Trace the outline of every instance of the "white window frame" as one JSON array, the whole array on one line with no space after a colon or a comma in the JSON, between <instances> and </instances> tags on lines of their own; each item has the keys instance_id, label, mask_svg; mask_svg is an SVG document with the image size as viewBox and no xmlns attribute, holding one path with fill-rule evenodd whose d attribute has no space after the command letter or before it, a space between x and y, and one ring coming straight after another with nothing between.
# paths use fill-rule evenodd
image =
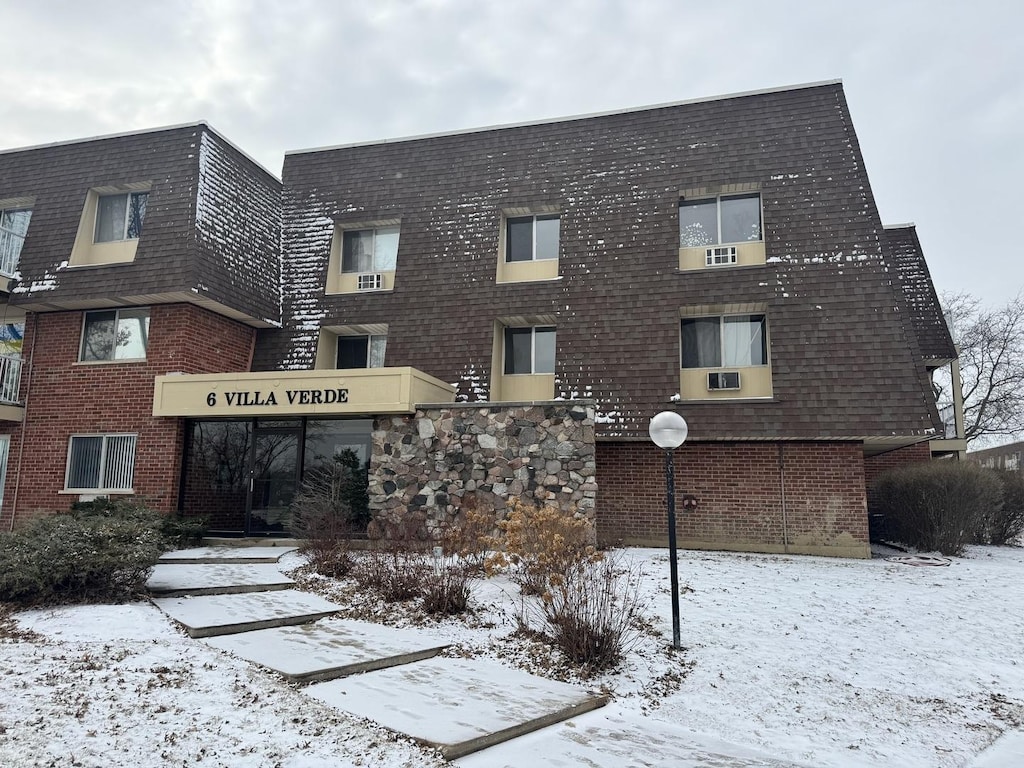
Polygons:
<instances>
[{"instance_id":1,"label":"white window frame","mask_svg":"<svg viewBox=\"0 0 1024 768\"><path fill-rule=\"evenodd\" d=\"M134 473L138 434L134 433L84 433L70 435L68 444L65 475L65 492L88 494L97 494L114 493L129 494L134 493ZM102 438L99 471L98 470L99 483L98 487L73 487L69 485L75 439L98 438ZM107 464L110 458L108 451L109 442L110 438L131 438L131 452L127 466L127 486L103 487L102 483L106 474Z\"/></svg>"},{"instance_id":2,"label":"white window frame","mask_svg":"<svg viewBox=\"0 0 1024 768\"><path fill-rule=\"evenodd\" d=\"M341 245L339 256L340 262L339 266L341 274L356 275L387 272L393 271L393 268L384 268L377 265L377 240L379 233L386 231L398 233L400 242L400 225L387 225L375 227L362 227L342 230ZM372 233L371 257L371 265L369 270L352 269L345 270L345 236L366 232Z\"/></svg>"},{"instance_id":3,"label":"white window frame","mask_svg":"<svg viewBox=\"0 0 1024 768\"><path fill-rule=\"evenodd\" d=\"M28 212L30 222L33 209L29 206L11 206L7 207L0 207L0 273L9 277L13 276L18 270L21 252L23 248L26 235L20 234L14 230L3 226L4 214L11 213Z\"/></svg>"},{"instance_id":4,"label":"white window frame","mask_svg":"<svg viewBox=\"0 0 1024 768\"><path fill-rule=\"evenodd\" d=\"M116 343L118 328L121 318L122 312L130 312L138 314L144 313L148 322L150 315L149 308L125 308L121 309L103 309L91 310L83 312L83 316L80 339L78 362L88 364L116 363L147 360L148 356L148 334L149 322L146 323L147 330L145 342L144 354L140 357L120 358L116 357ZM84 355L89 316L94 314L111 312L115 312L114 335L115 343L112 348L113 357L100 360L85 360Z\"/></svg>"},{"instance_id":5,"label":"white window frame","mask_svg":"<svg viewBox=\"0 0 1024 768\"><path fill-rule=\"evenodd\" d=\"M505 216L505 252L504 257L506 263L528 263L542 261L556 261L560 258L561 244L561 228L560 223L561 215L557 213L538 213L540 214L510 215ZM514 222L527 220L531 220L531 257L528 261L516 262L511 261L510 225ZM559 230L555 256L538 258L537 253L537 220L554 220L559 222Z\"/></svg>"},{"instance_id":6,"label":"white window frame","mask_svg":"<svg viewBox=\"0 0 1024 768\"><path fill-rule=\"evenodd\" d=\"M543 372L537 372L537 331L551 331L555 341L555 351L557 352L557 328L552 325L534 325L532 326L505 326L502 331L502 371L505 376L540 375L550 375L555 371ZM514 372L510 373L506 371L509 353L508 346L507 331L516 330L526 330L527 328L531 331L530 338L530 372ZM557 368L557 353L553 359L553 368Z\"/></svg>"},{"instance_id":7,"label":"white window frame","mask_svg":"<svg viewBox=\"0 0 1024 768\"><path fill-rule=\"evenodd\" d=\"M764 223L763 198L760 192L745 192L717 196L686 198L680 200L679 207L678 227L680 231L679 235L681 247L709 248L727 245L737 245L747 243L758 243L764 241ZM756 196L758 201L758 218L759 236L758 240L722 241L722 199L749 198ZM681 214L682 208L689 204L709 203L715 201L716 217L716 239L713 243L696 246L687 246L682 244L682 229Z\"/></svg>"},{"instance_id":8,"label":"white window frame","mask_svg":"<svg viewBox=\"0 0 1024 768\"><path fill-rule=\"evenodd\" d=\"M342 339L350 339L363 338L367 339L367 353L366 362L364 367L367 369L384 367L383 362L384 358L382 355L381 366L372 366L373 350L374 340L383 341L384 349L384 355L386 355L387 334L340 334L336 336L335 345L335 369L339 368L338 351L338 347Z\"/></svg>"},{"instance_id":9,"label":"white window frame","mask_svg":"<svg viewBox=\"0 0 1024 768\"><path fill-rule=\"evenodd\" d=\"M144 228L145 214L144 212L139 222L139 234L134 237L128 237L128 232L132 207L132 199L141 196L145 196L147 201L147 212L149 191L129 191L98 195L96 202L96 217L93 236L93 243L121 242L132 240L137 240ZM101 222L100 213L103 199L125 196L124 213L120 232L122 236L103 240L99 239L99 231Z\"/></svg>"},{"instance_id":10,"label":"white window frame","mask_svg":"<svg viewBox=\"0 0 1024 768\"><path fill-rule=\"evenodd\" d=\"M680 369L685 370L724 370L742 368L765 368L770 366L770 346L768 342L768 315L764 312L712 314L680 318L679 328L680 332ZM764 363L746 365L725 363L726 356L726 336L724 328L726 319L732 317L760 317L763 337ZM719 328L719 358L721 362L718 366L684 366L684 349L682 323L689 320L707 320L710 319L717 319Z\"/></svg>"}]
</instances>

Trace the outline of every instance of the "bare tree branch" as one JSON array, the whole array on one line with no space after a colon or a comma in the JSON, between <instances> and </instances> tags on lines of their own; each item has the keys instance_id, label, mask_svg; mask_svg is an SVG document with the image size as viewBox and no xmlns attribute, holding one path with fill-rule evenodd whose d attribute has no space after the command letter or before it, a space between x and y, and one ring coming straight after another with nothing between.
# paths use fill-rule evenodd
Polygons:
<instances>
[{"instance_id":1,"label":"bare tree branch","mask_svg":"<svg viewBox=\"0 0 1024 768\"><path fill-rule=\"evenodd\" d=\"M1001 307L986 307L977 299L965 293L944 293L942 299L955 340L959 346L964 405L965 435L968 442L988 437L1015 436L1024 433L1024 296L1019 295ZM933 383L940 405L953 402L949 375L938 375Z\"/></svg>"}]
</instances>

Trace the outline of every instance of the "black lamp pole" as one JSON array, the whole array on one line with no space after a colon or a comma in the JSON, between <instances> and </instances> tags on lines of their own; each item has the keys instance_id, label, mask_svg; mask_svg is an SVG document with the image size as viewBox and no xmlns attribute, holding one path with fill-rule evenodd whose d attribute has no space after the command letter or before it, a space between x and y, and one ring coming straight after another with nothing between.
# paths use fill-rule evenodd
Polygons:
<instances>
[{"instance_id":1,"label":"black lamp pole","mask_svg":"<svg viewBox=\"0 0 1024 768\"><path fill-rule=\"evenodd\" d=\"M672 613L673 648L680 649L680 622L678 576L676 525L673 449L666 449L665 454L665 466L667 490L667 508L668 530L670 557L670 570Z\"/></svg>"},{"instance_id":2,"label":"black lamp pole","mask_svg":"<svg viewBox=\"0 0 1024 768\"><path fill-rule=\"evenodd\" d=\"M667 515L669 540L673 638L673 649L680 649L680 622L676 525L673 451L685 442L688 432L688 427L684 418L675 411L664 411L652 417L649 428L649 433L653 443L665 451L665 468L667 491ZM690 497L684 495L684 507Z\"/></svg>"}]
</instances>

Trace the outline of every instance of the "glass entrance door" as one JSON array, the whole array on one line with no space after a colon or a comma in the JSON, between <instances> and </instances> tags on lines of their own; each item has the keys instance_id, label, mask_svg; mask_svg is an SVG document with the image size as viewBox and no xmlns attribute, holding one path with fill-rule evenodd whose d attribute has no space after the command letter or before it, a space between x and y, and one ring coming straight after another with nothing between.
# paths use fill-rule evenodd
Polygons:
<instances>
[{"instance_id":1,"label":"glass entrance door","mask_svg":"<svg viewBox=\"0 0 1024 768\"><path fill-rule=\"evenodd\" d=\"M247 535L290 535L290 506L299 486L301 465L301 444L302 428L301 421L258 422L254 430L246 529Z\"/></svg>"}]
</instances>

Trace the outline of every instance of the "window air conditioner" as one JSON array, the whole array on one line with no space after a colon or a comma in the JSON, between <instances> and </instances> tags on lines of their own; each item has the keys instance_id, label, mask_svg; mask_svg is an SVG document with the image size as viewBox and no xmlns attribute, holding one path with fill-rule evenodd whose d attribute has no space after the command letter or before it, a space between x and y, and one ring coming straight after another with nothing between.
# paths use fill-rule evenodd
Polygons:
<instances>
[{"instance_id":1,"label":"window air conditioner","mask_svg":"<svg viewBox=\"0 0 1024 768\"><path fill-rule=\"evenodd\" d=\"M722 246L718 247L711 247L706 249L706 266L728 265L737 263L737 250L735 246Z\"/></svg>"},{"instance_id":2,"label":"window air conditioner","mask_svg":"<svg viewBox=\"0 0 1024 768\"><path fill-rule=\"evenodd\" d=\"M739 372L713 372L708 374L707 390L736 390L740 389L740 376Z\"/></svg>"},{"instance_id":3,"label":"window air conditioner","mask_svg":"<svg viewBox=\"0 0 1024 768\"><path fill-rule=\"evenodd\" d=\"M378 273L372 273L368 274L361 274L357 276L357 290L361 291L366 290L376 290L382 288L382 274Z\"/></svg>"}]
</instances>

